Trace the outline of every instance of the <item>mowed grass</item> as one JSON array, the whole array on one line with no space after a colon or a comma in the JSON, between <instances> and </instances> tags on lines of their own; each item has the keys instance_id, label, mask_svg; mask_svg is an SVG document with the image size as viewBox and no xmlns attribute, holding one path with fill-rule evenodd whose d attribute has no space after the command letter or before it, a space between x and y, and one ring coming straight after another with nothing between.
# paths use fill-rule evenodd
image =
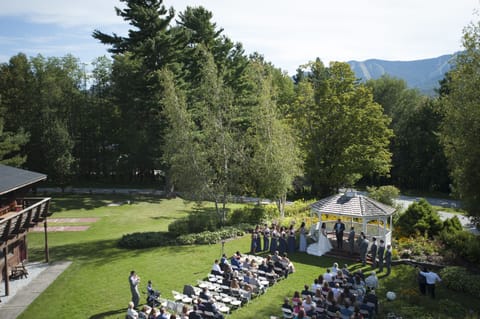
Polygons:
<instances>
[{"instance_id":1,"label":"mowed grass","mask_svg":"<svg viewBox=\"0 0 480 319\"><path fill-rule=\"evenodd\" d=\"M131 298L128 281L129 272L134 269L142 279L141 286L141 303L146 299L145 288L148 280L152 280L154 287L162 292L162 297L172 298L171 290L182 291L184 284L196 284L197 279L203 279L210 270L213 260L220 257L222 250L221 245L176 246L137 250L119 249L116 244L123 234L148 231L166 231L170 222L187 214L194 206L179 199L171 200L147 197L104 196L73 196L54 198L52 204L53 218L68 217L96 217L100 219L85 232L61 232L49 233L50 261L71 260L72 264L48 289L37 298L19 318L124 318L128 302ZM384 309L391 311L407 306L421 307L434 318L460 318L443 309L456 304L479 313L480 306L475 298L452 292L440 285L437 290L437 300L433 301L415 294L415 270L409 266L394 267L390 276L381 279L381 287L378 291ZM233 312L228 318L236 319L267 318L271 315L280 315L280 306L284 296L292 296L295 290L301 290L305 283L311 284L314 278L321 274L336 261L343 265L346 261L323 257L315 257L305 254L297 253L290 256L297 270L288 278L269 288L266 294L255 299L246 306ZM28 237L30 261L43 259L43 233L30 233ZM229 256L236 251L247 252L250 246L249 236L225 242L225 251ZM399 299L392 303L387 303L383 297L388 290L396 291ZM353 270L362 269L368 273L369 268L354 263L349 266ZM106 206L111 203L120 203L128 200L132 203L115 207ZM384 316L383 310L380 317Z\"/></svg>"}]
</instances>

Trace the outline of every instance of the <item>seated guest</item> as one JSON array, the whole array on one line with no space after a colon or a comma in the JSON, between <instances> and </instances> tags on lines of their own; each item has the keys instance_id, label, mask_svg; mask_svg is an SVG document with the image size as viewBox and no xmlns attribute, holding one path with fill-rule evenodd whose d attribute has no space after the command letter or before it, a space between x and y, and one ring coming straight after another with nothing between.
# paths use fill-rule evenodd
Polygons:
<instances>
[{"instance_id":1,"label":"seated guest","mask_svg":"<svg viewBox=\"0 0 480 319\"><path fill-rule=\"evenodd\" d=\"M189 313L188 318L191 319L202 319L202 317L197 313L198 307L195 303L193 306L193 310L190 312Z\"/></svg>"},{"instance_id":2,"label":"seated guest","mask_svg":"<svg viewBox=\"0 0 480 319\"><path fill-rule=\"evenodd\" d=\"M232 280L230 284L230 288L233 289L240 289L239 281L235 278L233 279Z\"/></svg>"},{"instance_id":3,"label":"seated guest","mask_svg":"<svg viewBox=\"0 0 480 319\"><path fill-rule=\"evenodd\" d=\"M375 271L372 271L370 275L365 279L365 284L368 290L369 289L377 289L378 287L378 279L376 275Z\"/></svg>"},{"instance_id":4,"label":"seated guest","mask_svg":"<svg viewBox=\"0 0 480 319\"><path fill-rule=\"evenodd\" d=\"M244 263L243 261L242 268L244 269L248 269L246 270L250 269L250 262L249 258L245 258ZM262 263L265 262L264 260Z\"/></svg>"},{"instance_id":5,"label":"seated guest","mask_svg":"<svg viewBox=\"0 0 480 319\"><path fill-rule=\"evenodd\" d=\"M242 269L242 265L240 261L240 256L237 256L236 254L231 257L231 262L230 260L232 267L233 268Z\"/></svg>"},{"instance_id":6,"label":"seated guest","mask_svg":"<svg viewBox=\"0 0 480 319\"><path fill-rule=\"evenodd\" d=\"M295 291L293 297L292 296L293 311L296 313L298 313L300 309L302 302L302 298L301 300L300 293L297 291Z\"/></svg>"},{"instance_id":7,"label":"seated guest","mask_svg":"<svg viewBox=\"0 0 480 319\"><path fill-rule=\"evenodd\" d=\"M364 299L360 306L359 305L360 310L367 310L369 314L369 316L367 317L371 318L373 317L374 309L375 308L367 304L367 302L364 297Z\"/></svg>"},{"instance_id":8,"label":"seated guest","mask_svg":"<svg viewBox=\"0 0 480 319\"><path fill-rule=\"evenodd\" d=\"M214 263L212 267L211 273L215 275L223 275L223 272L221 268L220 269L219 261L217 258L214 262Z\"/></svg>"},{"instance_id":9,"label":"seated guest","mask_svg":"<svg viewBox=\"0 0 480 319\"><path fill-rule=\"evenodd\" d=\"M312 295L312 293L309 288L309 285L305 284L304 286L304 290L301 291L301 295L304 296Z\"/></svg>"},{"instance_id":10,"label":"seated guest","mask_svg":"<svg viewBox=\"0 0 480 319\"><path fill-rule=\"evenodd\" d=\"M323 275L324 280L328 282L333 282L333 276L330 269L327 268L325 273Z\"/></svg>"},{"instance_id":11,"label":"seated guest","mask_svg":"<svg viewBox=\"0 0 480 319\"><path fill-rule=\"evenodd\" d=\"M306 314L304 310L302 309L300 309L296 316L295 315L294 319L302 319L306 318Z\"/></svg>"},{"instance_id":12,"label":"seated guest","mask_svg":"<svg viewBox=\"0 0 480 319\"><path fill-rule=\"evenodd\" d=\"M204 287L200 293L199 296L200 299L205 300L205 301L210 299L211 297L210 293L206 287Z\"/></svg>"},{"instance_id":13,"label":"seated guest","mask_svg":"<svg viewBox=\"0 0 480 319\"><path fill-rule=\"evenodd\" d=\"M344 265L341 271L342 271L343 275L347 277L350 276L350 273L348 269L348 265L346 264L344 264Z\"/></svg>"},{"instance_id":14,"label":"seated guest","mask_svg":"<svg viewBox=\"0 0 480 319\"><path fill-rule=\"evenodd\" d=\"M129 302L127 310L127 315L125 316L129 319L138 319L139 317L138 313L135 309L134 307L134 303L133 302Z\"/></svg>"},{"instance_id":15,"label":"seated guest","mask_svg":"<svg viewBox=\"0 0 480 319\"><path fill-rule=\"evenodd\" d=\"M312 299L311 295L307 295L305 299L302 304L302 306L305 312L308 316L312 316L315 313L316 309L316 305L314 301Z\"/></svg>"},{"instance_id":16,"label":"seated guest","mask_svg":"<svg viewBox=\"0 0 480 319\"><path fill-rule=\"evenodd\" d=\"M281 307L283 309L288 309L292 311L293 312L294 310L292 306L290 304L289 299L290 298L286 297L284 298L284 302Z\"/></svg>"},{"instance_id":17,"label":"seated guest","mask_svg":"<svg viewBox=\"0 0 480 319\"><path fill-rule=\"evenodd\" d=\"M324 281L321 289L323 294L324 292L325 294L329 292L331 289L329 283L326 281Z\"/></svg>"},{"instance_id":18,"label":"seated guest","mask_svg":"<svg viewBox=\"0 0 480 319\"><path fill-rule=\"evenodd\" d=\"M141 308L143 309L138 313L138 318L141 319L148 319L150 314L152 310L151 306L145 305Z\"/></svg>"},{"instance_id":19,"label":"seated guest","mask_svg":"<svg viewBox=\"0 0 480 319\"><path fill-rule=\"evenodd\" d=\"M287 253L284 253L281 260L281 263L284 269L289 273L292 273L296 270L295 269L293 264L288 257Z\"/></svg>"},{"instance_id":20,"label":"seated guest","mask_svg":"<svg viewBox=\"0 0 480 319\"><path fill-rule=\"evenodd\" d=\"M317 289L321 289L322 286L321 285L318 281L318 279L314 279L314 282L311 288L311 289L314 293Z\"/></svg>"},{"instance_id":21,"label":"seated guest","mask_svg":"<svg viewBox=\"0 0 480 319\"><path fill-rule=\"evenodd\" d=\"M264 259L260 265L259 264L258 270L265 272L269 272L269 267L267 265L267 261L265 260Z\"/></svg>"},{"instance_id":22,"label":"seated guest","mask_svg":"<svg viewBox=\"0 0 480 319\"><path fill-rule=\"evenodd\" d=\"M378 298L376 295L375 290L371 290L365 295L364 300L365 303L369 303L369 302L374 304L374 309L376 314L378 314Z\"/></svg>"},{"instance_id":23,"label":"seated guest","mask_svg":"<svg viewBox=\"0 0 480 319\"><path fill-rule=\"evenodd\" d=\"M221 258L220 261L219 265L222 271L223 271L226 264L228 264L228 259L225 253L223 253Z\"/></svg>"},{"instance_id":24,"label":"seated guest","mask_svg":"<svg viewBox=\"0 0 480 319\"><path fill-rule=\"evenodd\" d=\"M342 293L342 289L340 287L339 283L336 283L334 287L333 286L332 290L334 297L335 300L338 300L341 293Z\"/></svg>"},{"instance_id":25,"label":"seated guest","mask_svg":"<svg viewBox=\"0 0 480 319\"><path fill-rule=\"evenodd\" d=\"M331 272L333 276L336 276L338 271L339 271L339 267L337 262L334 262L332 268L331 267Z\"/></svg>"},{"instance_id":26,"label":"seated guest","mask_svg":"<svg viewBox=\"0 0 480 319\"><path fill-rule=\"evenodd\" d=\"M314 294L312 298L314 301L318 303L319 302L324 300L325 299L322 293L321 289L316 289Z\"/></svg>"},{"instance_id":27,"label":"seated guest","mask_svg":"<svg viewBox=\"0 0 480 319\"><path fill-rule=\"evenodd\" d=\"M158 319L169 319L170 317L169 313L166 311L165 307L161 307L160 309L160 313L159 316L155 317Z\"/></svg>"},{"instance_id":28,"label":"seated guest","mask_svg":"<svg viewBox=\"0 0 480 319\"><path fill-rule=\"evenodd\" d=\"M205 310L204 311L212 312L213 313L215 318L218 319L223 319L224 317L218 310L215 304L213 299L210 299L208 302L204 303Z\"/></svg>"}]
</instances>

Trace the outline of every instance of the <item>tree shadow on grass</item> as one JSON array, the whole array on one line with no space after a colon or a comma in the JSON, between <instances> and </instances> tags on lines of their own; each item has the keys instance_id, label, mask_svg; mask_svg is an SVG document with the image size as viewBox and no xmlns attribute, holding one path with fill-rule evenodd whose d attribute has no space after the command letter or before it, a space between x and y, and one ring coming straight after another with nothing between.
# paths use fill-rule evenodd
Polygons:
<instances>
[{"instance_id":1,"label":"tree shadow on grass","mask_svg":"<svg viewBox=\"0 0 480 319\"><path fill-rule=\"evenodd\" d=\"M147 253L153 250L162 249L162 252L166 254L180 252L194 254L196 246L181 245L159 246L140 249L127 249L118 247L118 239L110 239L108 240L102 240L68 244L50 247L49 252L51 260L72 260L99 265L125 258L134 258L142 254ZM31 260L42 260L44 257L44 249L40 248L32 248L29 252L29 256Z\"/></svg>"},{"instance_id":2,"label":"tree shadow on grass","mask_svg":"<svg viewBox=\"0 0 480 319\"><path fill-rule=\"evenodd\" d=\"M107 317L105 316L110 316L119 314L124 313L126 314L126 309L121 309L117 310L114 310L108 311L101 313L90 316L89 319L99 319Z\"/></svg>"},{"instance_id":3,"label":"tree shadow on grass","mask_svg":"<svg viewBox=\"0 0 480 319\"><path fill-rule=\"evenodd\" d=\"M79 209L92 210L100 207L104 207L110 204L115 203L123 204L126 203L135 204L136 202L159 203L164 199L155 196L137 195L109 194L78 194L68 195L64 194L60 195L55 194L52 198L52 201L50 211L54 213L58 213L64 211Z\"/></svg>"}]
</instances>

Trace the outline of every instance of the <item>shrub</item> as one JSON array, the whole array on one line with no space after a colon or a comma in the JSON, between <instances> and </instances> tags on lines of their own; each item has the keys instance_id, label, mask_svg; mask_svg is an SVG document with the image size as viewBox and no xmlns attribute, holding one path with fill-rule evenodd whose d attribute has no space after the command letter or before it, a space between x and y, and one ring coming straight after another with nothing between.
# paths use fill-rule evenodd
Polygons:
<instances>
[{"instance_id":1,"label":"shrub","mask_svg":"<svg viewBox=\"0 0 480 319\"><path fill-rule=\"evenodd\" d=\"M415 202L410 205L404 213L400 215L396 223L396 226L400 233L406 236L410 236L420 232L422 234L427 233L430 238L439 233L443 225L437 212L433 208L425 199L421 199L419 202Z\"/></svg>"},{"instance_id":2,"label":"shrub","mask_svg":"<svg viewBox=\"0 0 480 319\"><path fill-rule=\"evenodd\" d=\"M194 234L190 234L179 236L177 239L177 243L181 245L202 244L213 244L217 243L221 240L232 238L237 236L241 236L246 235L244 231L238 228L232 227L226 227L214 232L208 231L200 233Z\"/></svg>"},{"instance_id":3,"label":"shrub","mask_svg":"<svg viewBox=\"0 0 480 319\"><path fill-rule=\"evenodd\" d=\"M468 272L465 268L457 266L451 266L443 269L440 273L443 283L449 288L456 291L463 292L470 294L473 296L478 296L480 293L480 275L475 274Z\"/></svg>"},{"instance_id":4,"label":"shrub","mask_svg":"<svg viewBox=\"0 0 480 319\"><path fill-rule=\"evenodd\" d=\"M370 197L382 203L393 206L394 204L394 199L398 197L400 193L400 191L397 187L390 185L385 185L387 186L373 187L375 186L370 187L366 187Z\"/></svg>"},{"instance_id":5,"label":"shrub","mask_svg":"<svg viewBox=\"0 0 480 319\"><path fill-rule=\"evenodd\" d=\"M122 248L134 249L138 249L170 245L175 244L175 238L169 234L164 232L149 232L139 233L135 233L123 235L118 244Z\"/></svg>"},{"instance_id":6,"label":"shrub","mask_svg":"<svg viewBox=\"0 0 480 319\"><path fill-rule=\"evenodd\" d=\"M230 225L236 225L242 223L246 223L255 225L260 223L266 220L267 211L266 206L260 205L253 206L246 206L242 208L235 209L228 217L227 224Z\"/></svg>"},{"instance_id":7,"label":"shrub","mask_svg":"<svg viewBox=\"0 0 480 319\"><path fill-rule=\"evenodd\" d=\"M189 213L189 215L183 218L178 219L173 222L169 224L168 228L169 232L176 236L192 233L197 233L205 231L213 231L217 229L219 225L217 216L213 209L206 209L202 210L198 209Z\"/></svg>"},{"instance_id":8,"label":"shrub","mask_svg":"<svg viewBox=\"0 0 480 319\"><path fill-rule=\"evenodd\" d=\"M119 246L123 248L134 249L138 249L154 247L174 245L177 244L182 245L205 244L213 244L217 243L221 240L232 238L245 235L245 231L243 229L234 227L226 227L214 232L208 231L178 236L176 239L172 234L163 232L151 232L127 234L122 237L119 242ZM243 224L242 227L248 228L252 228L252 226Z\"/></svg>"},{"instance_id":9,"label":"shrub","mask_svg":"<svg viewBox=\"0 0 480 319\"><path fill-rule=\"evenodd\" d=\"M451 218L446 219L443 223L443 230L445 230L448 232L453 232L455 233L459 231L462 231L463 229L462 225L458 217L456 215Z\"/></svg>"},{"instance_id":10,"label":"shrub","mask_svg":"<svg viewBox=\"0 0 480 319\"><path fill-rule=\"evenodd\" d=\"M480 263L480 242L477 236L467 231L463 231L452 232L445 229L440 234L440 238L447 248L455 254L456 256L464 258L468 261L472 263Z\"/></svg>"},{"instance_id":11,"label":"shrub","mask_svg":"<svg viewBox=\"0 0 480 319\"><path fill-rule=\"evenodd\" d=\"M310 211L310 205L315 201L310 201L298 200L291 203L293 204L287 205L285 207L285 217L295 217L302 214L311 212Z\"/></svg>"}]
</instances>

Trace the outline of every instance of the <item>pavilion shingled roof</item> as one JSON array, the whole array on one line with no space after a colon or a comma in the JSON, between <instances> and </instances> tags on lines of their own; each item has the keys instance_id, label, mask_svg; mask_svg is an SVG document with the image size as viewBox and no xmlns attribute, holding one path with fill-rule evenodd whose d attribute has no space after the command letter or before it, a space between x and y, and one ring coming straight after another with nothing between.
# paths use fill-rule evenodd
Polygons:
<instances>
[{"instance_id":1,"label":"pavilion shingled roof","mask_svg":"<svg viewBox=\"0 0 480 319\"><path fill-rule=\"evenodd\" d=\"M350 196L343 194L337 194L332 196L325 198L310 205L312 210L318 213L327 214L331 214L339 216L345 216L357 218L390 216L395 212L395 208L381 203L364 195L356 194L354 196Z\"/></svg>"}]
</instances>

